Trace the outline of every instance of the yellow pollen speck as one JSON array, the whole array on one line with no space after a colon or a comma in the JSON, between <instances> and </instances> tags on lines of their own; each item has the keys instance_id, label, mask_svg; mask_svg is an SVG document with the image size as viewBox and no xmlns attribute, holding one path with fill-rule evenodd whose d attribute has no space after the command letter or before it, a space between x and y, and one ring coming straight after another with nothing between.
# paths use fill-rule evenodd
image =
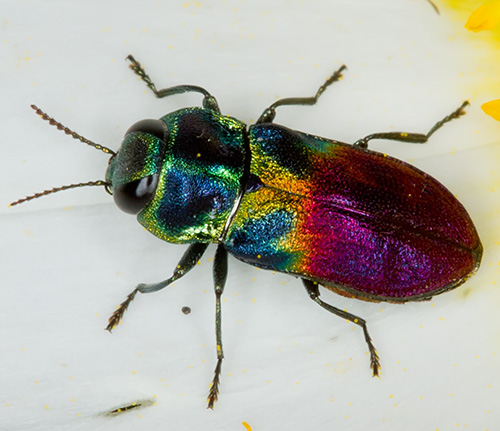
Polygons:
<instances>
[{"instance_id":1,"label":"yellow pollen speck","mask_svg":"<svg viewBox=\"0 0 500 431\"><path fill-rule=\"evenodd\" d=\"M399 134L401 135L399 136L403 137L407 137L408 135L408 133L403 133L405 132Z\"/></svg>"},{"instance_id":2,"label":"yellow pollen speck","mask_svg":"<svg viewBox=\"0 0 500 431\"><path fill-rule=\"evenodd\" d=\"M45 405L45 407L48 411L49 410L49 406L47 405Z\"/></svg>"},{"instance_id":3,"label":"yellow pollen speck","mask_svg":"<svg viewBox=\"0 0 500 431\"><path fill-rule=\"evenodd\" d=\"M255 298L252 298L252 301L255 305L256 302Z\"/></svg>"},{"instance_id":4,"label":"yellow pollen speck","mask_svg":"<svg viewBox=\"0 0 500 431\"><path fill-rule=\"evenodd\" d=\"M198 158L201 157L201 153L197 153L196 157Z\"/></svg>"},{"instance_id":5,"label":"yellow pollen speck","mask_svg":"<svg viewBox=\"0 0 500 431\"><path fill-rule=\"evenodd\" d=\"M261 256L259 253L257 256L257 259L260 259L261 257Z\"/></svg>"},{"instance_id":6,"label":"yellow pollen speck","mask_svg":"<svg viewBox=\"0 0 500 431\"><path fill-rule=\"evenodd\" d=\"M500 20L500 2L497 1L484 4L476 9L470 16L465 25L465 28L470 31L477 32L485 30L491 30L496 27Z\"/></svg>"},{"instance_id":7,"label":"yellow pollen speck","mask_svg":"<svg viewBox=\"0 0 500 431\"><path fill-rule=\"evenodd\" d=\"M488 115L495 119L495 120L500 121L500 99L496 99L485 103L481 105L481 109Z\"/></svg>"},{"instance_id":8,"label":"yellow pollen speck","mask_svg":"<svg viewBox=\"0 0 500 431\"><path fill-rule=\"evenodd\" d=\"M134 370L132 373L132 374L136 374L138 372Z\"/></svg>"}]
</instances>

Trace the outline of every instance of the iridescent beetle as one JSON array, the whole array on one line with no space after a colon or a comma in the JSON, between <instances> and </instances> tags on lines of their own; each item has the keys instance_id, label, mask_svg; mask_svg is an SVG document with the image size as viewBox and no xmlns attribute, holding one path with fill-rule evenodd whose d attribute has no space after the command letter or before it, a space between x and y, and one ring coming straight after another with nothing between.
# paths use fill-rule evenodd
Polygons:
<instances>
[{"instance_id":1,"label":"iridescent beetle","mask_svg":"<svg viewBox=\"0 0 500 431\"><path fill-rule=\"evenodd\" d=\"M427 134L393 132L371 134L351 145L295 131L273 123L277 107L287 105L314 105L326 87L342 78L343 65L320 87L314 97L280 99L266 109L255 124L249 127L232 117L221 115L216 99L206 90L198 86L184 85L158 90L138 62L129 55L130 66L159 98L186 92L200 92L203 96L203 106L181 109L156 120L143 120L133 125L126 133L120 149L116 152L87 140L64 126L33 106L40 116L68 134L111 155L105 180L58 187L17 201L13 205L58 191L84 186L103 185L123 211L137 215L138 221L154 235L168 242L190 244L169 279L159 283L138 285L112 315L106 329L111 330L117 325L136 294L157 292L192 270L210 243L218 243L213 267L216 301L216 328L217 360L207 406L212 409L218 398L223 352L221 334L221 298L227 277L227 254L257 267L291 274L301 279L311 299L330 312L362 327L369 350L373 376L379 375L379 359L363 319L320 300L318 284L345 296L371 301L403 302L425 300L461 285L478 269L483 249L473 223L461 203L437 180L407 163L367 149L369 140L382 139L424 144L436 130L464 113L468 101L433 126Z\"/></svg>"}]
</instances>

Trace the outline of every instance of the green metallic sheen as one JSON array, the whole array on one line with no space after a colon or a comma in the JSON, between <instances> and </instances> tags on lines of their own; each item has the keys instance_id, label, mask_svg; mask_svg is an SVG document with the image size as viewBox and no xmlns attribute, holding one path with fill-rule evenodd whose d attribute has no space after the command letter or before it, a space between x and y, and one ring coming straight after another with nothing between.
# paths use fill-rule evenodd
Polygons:
<instances>
[{"instance_id":1,"label":"green metallic sheen","mask_svg":"<svg viewBox=\"0 0 500 431\"><path fill-rule=\"evenodd\" d=\"M226 223L241 191L247 151L246 146L246 128L245 124L233 118L202 108L187 108L169 114L160 119L167 124L168 134L165 153L160 163L158 185L154 197L137 216L139 223L156 236L171 243L215 242L223 234Z\"/></svg>"}]
</instances>

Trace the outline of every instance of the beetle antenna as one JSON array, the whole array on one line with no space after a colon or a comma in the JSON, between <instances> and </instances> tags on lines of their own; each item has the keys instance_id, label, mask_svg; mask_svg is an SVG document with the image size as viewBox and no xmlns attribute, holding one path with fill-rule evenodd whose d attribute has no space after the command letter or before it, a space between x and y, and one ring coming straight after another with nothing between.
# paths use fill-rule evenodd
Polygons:
<instances>
[{"instance_id":1,"label":"beetle antenna","mask_svg":"<svg viewBox=\"0 0 500 431\"><path fill-rule=\"evenodd\" d=\"M95 143L87 139L68 128L63 125L48 115L40 109L35 105L31 105L31 107L42 119L47 121L58 129L62 131L66 134L80 141L97 149L102 151L107 154L113 155L117 154L112 150L103 146Z\"/></svg>"},{"instance_id":2,"label":"beetle antenna","mask_svg":"<svg viewBox=\"0 0 500 431\"><path fill-rule=\"evenodd\" d=\"M54 188L37 193L18 200L9 204L9 207L17 205L34 199L48 195L54 193L70 189L89 186L102 186L106 187L106 191L109 192L109 188L110 184L108 182L100 180L92 181L84 183L81 183L66 185L59 187Z\"/></svg>"}]
</instances>

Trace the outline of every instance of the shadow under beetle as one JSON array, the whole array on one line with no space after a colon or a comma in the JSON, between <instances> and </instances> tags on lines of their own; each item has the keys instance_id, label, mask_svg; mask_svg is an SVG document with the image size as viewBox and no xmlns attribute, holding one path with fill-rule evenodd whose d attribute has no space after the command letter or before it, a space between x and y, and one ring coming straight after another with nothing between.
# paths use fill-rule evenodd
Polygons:
<instances>
[{"instance_id":1,"label":"shadow under beetle","mask_svg":"<svg viewBox=\"0 0 500 431\"><path fill-rule=\"evenodd\" d=\"M407 163L368 149L368 142L374 139L385 139L411 143L426 143L432 134L448 122L463 115L467 102L435 124L427 134L395 132L370 134L351 145L295 131L274 123L276 108L286 105L314 105L326 87L342 78L343 65L321 86L313 97L280 99L266 109L255 124L248 127L238 120L221 114L216 99L205 89L189 84L158 90L142 67L132 56L128 56L131 68L159 98L186 92L197 92L203 95L203 107L184 108L154 120L139 121L129 128L117 152L89 141L56 121L34 106L38 114L67 134L111 155L105 180L62 186L18 200L13 205L58 191L85 186L104 186L120 209L137 216L138 221L154 235L168 242L190 244L168 280L153 284L139 284L113 314L106 329L110 331L117 325L136 294L156 292L182 277L196 265L210 243L217 243L213 269L216 303L216 333L217 361L208 397L208 407L212 409L218 398L223 351L221 333L221 297L226 283L228 254L257 267L293 274L301 279L311 299L327 310L361 327L370 353L370 363L374 376L379 375L379 359L363 319L320 300L319 284L344 296L370 301L404 302L425 300L461 285L478 269L482 254L482 246L472 221L461 203L437 180Z\"/></svg>"}]
</instances>

